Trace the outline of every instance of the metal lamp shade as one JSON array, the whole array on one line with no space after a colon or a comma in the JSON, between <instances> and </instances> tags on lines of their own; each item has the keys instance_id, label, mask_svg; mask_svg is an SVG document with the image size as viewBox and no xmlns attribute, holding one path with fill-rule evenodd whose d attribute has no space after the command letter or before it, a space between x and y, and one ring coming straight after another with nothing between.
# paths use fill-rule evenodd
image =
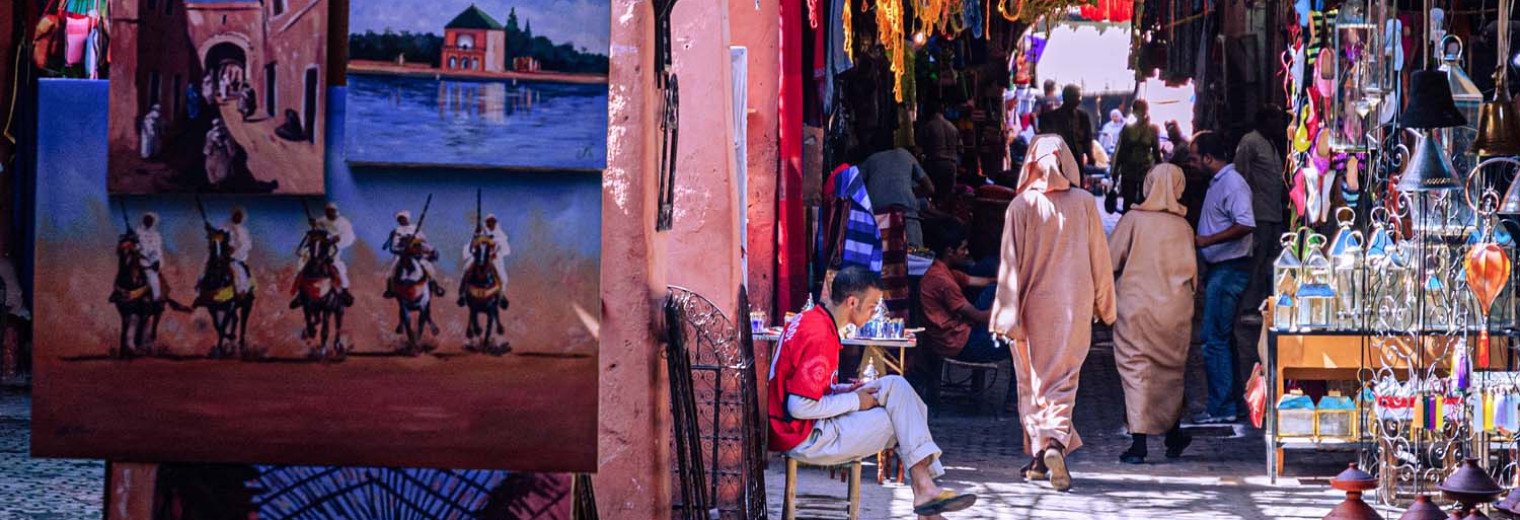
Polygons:
<instances>
[{"instance_id":1,"label":"metal lamp shade","mask_svg":"<svg viewBox=\"0 0 1520 520\"><path fill-rule=\"evenodd\" d=\"M1416 71L1412 76L1408 96L1409 101L1400 119L1401 124L1407 128L1430 129L1459 127L1467 124L1467 119L1456 106L1451 86L1448 82L1447 73L1436 69Z\"/></svg>"},{"instance_id":2,"label":"metal lamp shade","mask_svg":"<svg viewBox=\"0 0 1520 520\"><path fill-rule=\"evenodd\" d=\"M1483 104L1480 108L1477 140L1473 143L1479 157L1510 156L1520 155L1520 116L1506 89L1502 88L1497 93L1494 101Z\"/></svg>"},{"instance_id":3,"label":"metal lamp shade","mask_svg":"<svg viewBox=\"0 0 1520 520\"><path fill-rule=\"evenodd\" d=\"M1454 172L1454 168L1449 157L1429 136L1420 135L1413 154L1399 181L1398 190L1408 192L1421 192L1458 189L1463 185Z\"/></svg>"}]
</instances>

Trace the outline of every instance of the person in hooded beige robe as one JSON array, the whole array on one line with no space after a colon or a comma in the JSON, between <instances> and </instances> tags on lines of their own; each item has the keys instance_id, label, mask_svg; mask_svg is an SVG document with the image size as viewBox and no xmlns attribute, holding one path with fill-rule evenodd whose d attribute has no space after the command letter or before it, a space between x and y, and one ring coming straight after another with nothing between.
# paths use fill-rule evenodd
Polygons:
<instances>
[{"instance_id":1,"label":"person in hooded beige robe","mask_svg":"<svg viewBox=\"0 0 1520 520\"><path fill-rule=\"evenodd\" d=\"M1025 451L1035 457L1025 469L1025 477L1034 480L1048 478L1056 490L1070 489L1071 481L1064 456L1083 445L1072 422L1080 371L1090 346L1093 317L1112 324L1116 318L1112 263L1094 196L1074 186L1080 186L1080 173L1073 154L1058 135L1037 135L1030 145L1017 187L1018 194L1007 208L996 299L992 308L990 331L1010 344L1018 382L1020 419L1025 438Z\"/></svg>"},{"instance_id":2,"label":"person in hooded beige robe","mask_svg":"<svg viewBox=\"0 0 1520 520\"><path fill-rule=\"evenodd\" d=\"M1197 273L1192 230L1185 217L1188 209L1179 201L1187 181L1177 165L1163 164L1153 167L1143 181L1143 201L1120 219L1108 241L1117 278L1116 287L1119 313L1114 328L1114 353L1125 396L1126 425L1133 439L1131 448L1119 456L1122 463L1141 464L1147 454L1146 435L1166 433L1167 458L1177 458L1191 441L1178 427L1183 408L1183 376L1189 350Z\"/></svg>"}]
</instances>

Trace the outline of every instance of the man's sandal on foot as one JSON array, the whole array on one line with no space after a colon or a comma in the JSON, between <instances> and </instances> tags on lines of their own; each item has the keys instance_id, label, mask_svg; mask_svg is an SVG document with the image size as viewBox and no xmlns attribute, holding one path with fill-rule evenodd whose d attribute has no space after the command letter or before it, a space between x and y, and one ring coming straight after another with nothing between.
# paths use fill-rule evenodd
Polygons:
<instances>
[{"instance_id":1,"label":"man's sandal on foot","mask_svg":"<svg viewBox=\"0 0 1520 520\"><path fill-rule=\"evenodd\" d=\"M1067 467L1064 455L1060 449L1053 448L1045 450L1043 457L1044 462L1049 471L1049 478L1052 488L1058 491L1066 491L1070 489L1072 484L1072 480Z\"/></svg>"},{"instance_id":2,"label":"man's sandal on foot","mask_svg":"<svg viewBox=\"0 0 1520 520\"><path fill-rule=\"evenodd\" d=\"M1048 474L1046 470L1042 468L1040 468L1036 461L1032 461L1020 469L1021 474L1024 476L1025 480L1030 482L1048 480Z\"/></svg>"},{"instance_id":3,"label":"man's sandal on foot","mask_svg":"<svg viewBox=\"0 0 1520 520\"><path fill-rule=\"evenodd\" d=\"M961 494L951 490L943 490L939 495L929 502L914 507L914 515L928 516L968 509L976 503L977 496L969 493Z\"/></svg>"}]
</instances>

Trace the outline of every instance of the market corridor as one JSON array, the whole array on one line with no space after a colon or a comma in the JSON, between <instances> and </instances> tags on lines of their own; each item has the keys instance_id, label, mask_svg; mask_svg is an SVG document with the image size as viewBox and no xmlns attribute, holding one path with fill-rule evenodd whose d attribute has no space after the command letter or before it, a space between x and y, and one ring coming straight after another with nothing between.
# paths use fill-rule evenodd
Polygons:
<instances>
[{"instance_id":1,"label":"market corridor","mask_svg":"<svg viewBox=\"0 0 1520 520\"><path fill-rule=\"evenodd\" d=\"M1146 464L1136 466L1118 463L1119 454L1129 446L1129 437L1123 430L1123 398L1108 331L1100 326L1083 369L1075 421L1086 445L1071 456L1074 487L1068 494L1052 491L1046 483L1025 483L1018 469L1028 460L1022 453L1017 421L1006 408L994 419L987 410L965 401L946 401L931 422L931 429L944 450L948 473L942 482L948 487L977 493L981 499L974 508L946 518L987 519L1319 519L1345 496L1328 488L1328 478L1346 467L1352 453L1290 452L1286 475L1273 487L1265 475L1263 433L1244 421L1235 425L1193 428L1195 441L1179 461L1162 458L1159 439L1154 440ZM799 471L799 518L846 519L843 482L829 480L826 470L810 468ZM910 518L912 494L906 485L874 484L875 466L865 467L862 488L863 519ZM1190 411L1202 409L1203 369L1196 339L1189 360L1187 397ZM779 519L785 466L773 457L766 476L771 513ZM993 391L1002 391L1007 372L1006 364Z\"/></svg>"}]
</instances>

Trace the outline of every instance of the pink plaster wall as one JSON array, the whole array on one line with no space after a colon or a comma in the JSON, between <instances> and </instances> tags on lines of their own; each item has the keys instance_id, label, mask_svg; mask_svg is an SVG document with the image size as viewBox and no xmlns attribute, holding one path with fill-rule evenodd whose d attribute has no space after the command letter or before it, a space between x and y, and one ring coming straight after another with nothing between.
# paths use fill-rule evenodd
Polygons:
<instances>
[{"instance_id":1,"label":"pink plaster wall","mask_svg":"<svg viewBox=\"0 0 1520 520\"><path fill-rule=\"evenodd\" d=\"M610 57L608 163L604 178L601 284L603 293L600 335L600 380L599 471L593 478L601 518L653 519L670 517L668 385L654 331L661 326L659 315L665 292L664 234L653 233L656 204L657 112L659 105L653 78L653 18L651 2L641 0L613 0L612 5L612 40Z\"/></svg>"},{"instance_id":2,"label":"pink plaster wall","mask_svg":"<svg viewBox=\"0 0 1520 520\"><path fill-rule=\"evenodd\" d=\"M776 190L779 177L778 105L779 101L779 0L758 0L741 0L734 0L729 3L730 23L733 45L746 47L748 51L747 114L747 238L749 294L752 308L775 314L786 310L773 308L775 298L776 250Z\"/></svg>"},{"instance_id":3,"label":"pink plaster wall","mask_svg":"<svg viewBox=\"0 0 1520 520\"><path fill-rule=\"evenodd\" d=\"M732 86L730 57L729 6L726 0L683 0L677 3L672 16L674 59L673 69L679 76L681 97L674 228L669 234L667 274L669 283L687 288L716 302L729 316L733 316L742 274L739 263L739 228L743 209L739 208L733 143Z\"/></svg>"}]
</instances>

